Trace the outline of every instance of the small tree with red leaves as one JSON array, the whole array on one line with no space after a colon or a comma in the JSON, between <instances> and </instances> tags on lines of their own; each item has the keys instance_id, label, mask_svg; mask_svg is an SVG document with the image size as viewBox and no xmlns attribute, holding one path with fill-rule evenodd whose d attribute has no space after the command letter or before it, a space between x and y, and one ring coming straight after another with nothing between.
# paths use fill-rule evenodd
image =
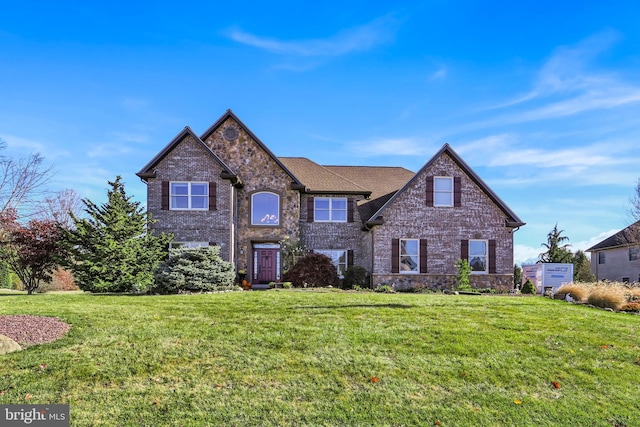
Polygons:
<instances>
[{"instance_id":1,"label":"small tree with red leaves","mask_svg":"<svg viewBox=\"0 0 640 427\"><path fill-rule=\"evenodd\" d=\"M60 230L55 221L47 220L31 220L25 225L18 222L16 213L13 209L0 213L0 243L0 257L7 263L22 282L25 290L31 295L41 283L50 281L53 273L58 267L57 259L62 255L62 249L58 243L60 239Z\"/></svg>"}]
</instances>

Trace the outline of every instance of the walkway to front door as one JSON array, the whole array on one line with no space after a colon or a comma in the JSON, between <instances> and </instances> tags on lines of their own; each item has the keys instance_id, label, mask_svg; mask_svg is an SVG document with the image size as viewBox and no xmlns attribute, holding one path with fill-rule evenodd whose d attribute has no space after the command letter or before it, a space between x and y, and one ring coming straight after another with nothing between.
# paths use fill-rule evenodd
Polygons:
<instances>
[{"instance_id":1,"label":"walkway to front door","mask_svg":"<svg viewBox=\"0 0 640 427\"><path fill-rule=\"evenodd\" d=\"M253 283L261 283L280 282L280 270L281 266L280 253L280 248L278 244L264 243L253 245Z\"/></svg>"}]
</instances>

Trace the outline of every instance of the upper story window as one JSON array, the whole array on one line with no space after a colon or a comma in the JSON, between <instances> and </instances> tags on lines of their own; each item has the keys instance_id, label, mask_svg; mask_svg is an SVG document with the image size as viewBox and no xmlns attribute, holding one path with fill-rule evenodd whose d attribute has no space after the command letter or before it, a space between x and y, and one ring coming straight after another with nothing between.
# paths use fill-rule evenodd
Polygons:
<instances>
[{"instance_id":1,"label":"upper story window","mask_svg":"<svg viewBox=\"0 0 640 427\"><path fill-rule=\"evenodd\" d=\"M488 273L488 244L487 240L469 240L469 263L472 273Z\"/></svg>"},{"instance_id":2,"label":"upper story window","mask_svg":"<svg viewBox=\"0 0 640 427\"><path fill-rule=\"evenodd\" d=\"M314 220L317 222L347 222L347 198L332 198L316 197L314 200Z\"/></svg>"},{"instance_id":3,"label":"upper story window","mask_svg":"<svg viewBox=\"0 0 640 427\"><path fill-rule=\"evenodd\" d=\"M170 182L170 209L175 210L208 210L209 206L209 184L205 182Z\"/></svg>"},{"instance_id":4,"label":"upper story window","mask_svg":"<svg viewBox=\"0 0 640 427\"><path fill-rule=\"evenodd\" d=\"M251 198L251 224L261 226L279 226L280 203L280 199L279 195L271 192L260 192L252 194Z\"/></svg>"},{"instance_id":5,"label":"upper story window","mask_svg":"<svg viewBox=\"0 0 640 427\"><path fill-rule=\"evenodd\" d=\"M638 260L640 251L640 248L636 247L629 247L629 261L633 261Z\"/></svg>"},{"instance_id":6,"label":"upper story window","mask_svg":"<svg viewBox=\"0 0 640 427\"><path fill-rule=\"evenodd\" d=\"M453 201L454 187L453 177L434 177L434 206L449 207L454 205Z\"/></svg>"},{"instance_id":7,"label":"upper story window","mask_svg":"<svg viewBox=\"0 0 640 427\"><path fill-rule=\"evenodd\" d=\"M601 252L603 251L599 252L598 253L598 264L605 264L605 252Z\"/></svg>"}]
</instances>

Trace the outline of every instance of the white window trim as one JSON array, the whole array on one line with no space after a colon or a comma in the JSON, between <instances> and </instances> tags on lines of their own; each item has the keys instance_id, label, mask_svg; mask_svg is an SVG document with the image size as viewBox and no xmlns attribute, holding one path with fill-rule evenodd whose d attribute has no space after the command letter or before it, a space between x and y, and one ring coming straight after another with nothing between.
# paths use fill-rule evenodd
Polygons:
<instances>
[{"instance_id":1,"label":"white window trim","mask_svg":"<svg viewBox=\"0 0 640 427\"><path fill-rule=\"evenodd\" d=\"M209 210L209 182L191 181L171 181L169 184L169 204L170 210L183 211L190 210L205 211ZM197 195L194 197L201 197L205 198L205 208L195 208L191 207L192 203L192 196L191 192L192 184L200 184L204 185L207 194L201 195ZM178 208L173 206L173 196L186 197L188 202L188 207L184 208ZM172 192L173 188L173 184L187 184L188 192L187 190L187 195L174 195Z\"/></svg>"},{"instance_id":2,"label":"white window trim","mask_svg":"<svg viewBox=\"0 0 640 427\"><path fill-rule=\"evenodd\" d=\"M434 194L433 199L434 203L433 207L454 207L454 190L455 192L454 183L454 178L450 176L435 176L433 184L433 192ZM449 191L436 190L436 181L440 179L445 179L450 180L451 184L451 190ZM449 194L450 198L450 202L447 204L441 204L437 203L437 194Z\"/></svg>"},{"instance_id":3,"label":"white window trim","mask_svg":"<svg viewBox=\"0 0 640 427\"><path fill-rule=\"evenodd\" d=\"M399 245L398 252L399 260L398 258L399 274L420 274L420 239L410 238L400 238L398 243ZM415 254L417 263L415 271L402 270L402 256L403 258L402 249L402 241L416 241L417 253ZM407 255L413 255L412 253Z\"/></svg>"},{"instance_id":4,"label":"white window trim","mask_svg":"<svg viewBox=\"0 0 640 427\"><path fill-rule=\"evenodd\" d=\"M349 251L346 249L315 249L314 252L317 253L322 254L328 257L333 261L334 260L333 255L335 253L344 253L345 262L344 265L344 271L346 271L349 265ZM339 277L344 278L342 273L341 275L339 269L340 265L336 265L334 262L334 265L338 271Z\"/></svg>"},{"instance_id":5,"label":"white window trim","mask_svg":"<svg viewBox=\"0 0 640 427\"><path fill-rule=\"evenodd\" d=\"M483 271L476 271L472 270L470 274L488 274L489 266L489 241L486 239L470 239L469 242L469 248L468 261L469 265L471 264L471 260L472 256L471 251L471 242L484 242L486 250L486 252L484 256L485 258L485 270Z\"/></svg>"},{"instance_id":6,"label":"white window trim","mask_svg":"<svg viewBox=\"0 0 640 427\"><path fill-rule=\"evenodd\" d=\"M314 197L314 222L322 222L326 223L330 222L337 223L344 223L348 222L348 199L340 197L341 198L331 197ZM320 200L329 200L329 206L328 210L329 214L329 220L318 220L317 215L318 209L316 204ZM345 216L344 220L333 220L333 211L345 211ZM333 209L333 201L344 201L345 209ZM327 209L320 209L320 211L327 211Z\"/></svg>"},{"instance_id":7,"label":"white window trim","mask_svg":"<svg viewBox=\"0 0 640 427\"><path fill-rule=\"evenodd\" d=\"M280 203L281 203L279 194L271 191L259 191L251 194L251 203L250 222L252 226L273 227L280 227ZM273 224L268 224L257 222L259 223L254 223L254 197L261 194L268 194L276 196L277 200L277 223Z\"/></svg>"}]
</instances>

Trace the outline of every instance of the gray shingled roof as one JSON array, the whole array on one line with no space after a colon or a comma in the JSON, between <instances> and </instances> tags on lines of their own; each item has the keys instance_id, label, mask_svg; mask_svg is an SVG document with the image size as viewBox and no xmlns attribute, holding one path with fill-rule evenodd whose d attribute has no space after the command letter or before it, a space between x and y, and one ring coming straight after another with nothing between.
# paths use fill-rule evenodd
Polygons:
<instances>
[{"instance_id":1,"label":"gray shingled roof","mask_svg":"<svg viewBox=\"0 0 640 427\"><path fill-rule=\"evenodd\" d=\"M606 239L586 250L586 252L590 252L622 246L640 242L640 220Z\"/></svg>"}]
</instances>

